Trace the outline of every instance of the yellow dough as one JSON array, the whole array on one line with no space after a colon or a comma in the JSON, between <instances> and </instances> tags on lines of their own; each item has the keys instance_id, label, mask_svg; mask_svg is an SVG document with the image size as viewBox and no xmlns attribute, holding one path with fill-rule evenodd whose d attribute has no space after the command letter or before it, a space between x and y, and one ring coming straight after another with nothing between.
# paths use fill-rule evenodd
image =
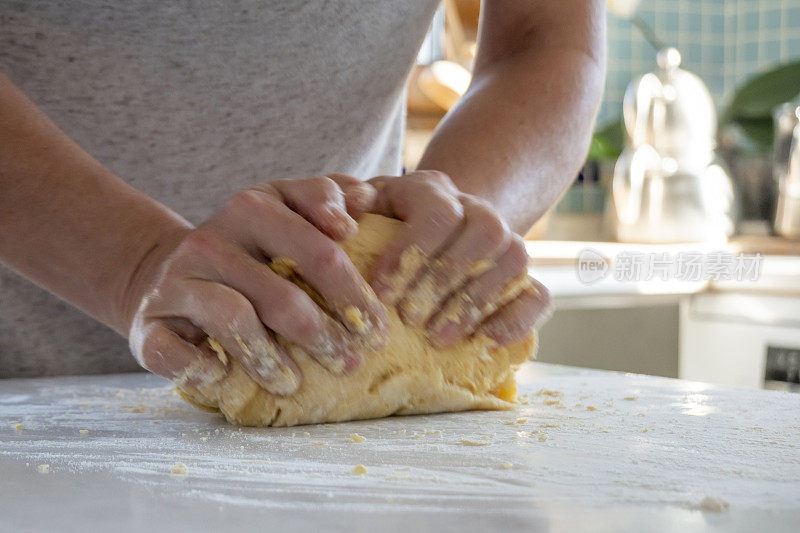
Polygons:
<instances>
[{"instance_id":1,"label":"yellow dough","mask_svg":"<svg viewBox=\"0 0 800 533\"><path fill-rule=\"evenodd\" d=\"M228 375L214 384L197 388L180 388L181 395L196 406L219 411L233 424L252 426L285 426L415 414L470 410L503 410L513 408L516 390L513 374L516 366L534 355L535 341L533 335L524 341L505 347L498 347L487 337L472 338L447 349L437 350L430 345L423 331L403 324L393 308L387 309L391 330L389 343L383 351L366 356L364 363L352 375L334 376L306 355L299 353L294 357L302 373L302 384L292 396L279 396L271 394L256 384L236 361L232 359ZM393 238L403 222L375 215L361 217L358 234L341 245L362 274L366 274L377 256Z\"/></svg>"}]
</instances>

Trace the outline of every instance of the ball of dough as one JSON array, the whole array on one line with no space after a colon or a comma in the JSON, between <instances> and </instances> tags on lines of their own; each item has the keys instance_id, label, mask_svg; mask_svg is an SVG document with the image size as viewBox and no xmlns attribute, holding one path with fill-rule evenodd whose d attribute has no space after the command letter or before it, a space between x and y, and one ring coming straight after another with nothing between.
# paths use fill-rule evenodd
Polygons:
<instances>
[{"instance_id":1,"label":"ball of dough","mask_svg":"<svg viewBox=\"0 0 800 533\"><path fill-rule=\"evenodd\" d=\"M513 408L516 389L513 374L516 366L535 354L535 337L504 347L498 347L488 338L479 336L465 340L450 348L436 349L427 341L424 330L404 325L395 310L387 308L390 324L390 340L382 351L366 356L364 363L352 374L341 376L333 375L299 350L295 351L295 360L302 373L302 381L297 391L289 396L273 395L256 384L236 361L232 359L227 376L214 384L197 388L180 388L181 395L196 406L221 412L230 423L249 426L285 426L383 417L388 416L471 410L501 410ZM403 223L394 219L368 214L361 217L358 234L341 244L362 275L366 275L378 255L392 239Z\"/></svg>"}]
</instances>

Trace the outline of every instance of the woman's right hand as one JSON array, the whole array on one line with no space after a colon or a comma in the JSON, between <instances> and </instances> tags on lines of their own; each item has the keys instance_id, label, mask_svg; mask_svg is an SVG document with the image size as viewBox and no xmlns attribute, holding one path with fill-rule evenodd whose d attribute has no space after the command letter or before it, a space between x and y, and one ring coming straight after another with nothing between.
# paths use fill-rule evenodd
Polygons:
<instances>
[{"instance_id":1,"label":"woman's right hand","mask_svg":"<svg viewBox=\"0 0 800 533\"><path fill-rule=\"evenodd\" d=\"M220 351L237 360L257 383L274 394L290 394L296 390L302 378L290 352L301 349L333 373L348 373L360 365L366 351L381 347L387 341L388 323L384 308L342 249L334 242L352 236L358 228L353 217L369 209L376 196L373 187L350 177L340 175L296 180L279 180L238 192L213 216L179 240L166 258L149 268L150 282L130 298L130 347L142 367L184 386L197 386L221 379L228 369ZM279 258L292 266L295 272L323 298L330 314L322 310L301 288L272 271L268 262ZM276 334L293 343L289 351L276 340Z\"/></svg>"}]
</instances>

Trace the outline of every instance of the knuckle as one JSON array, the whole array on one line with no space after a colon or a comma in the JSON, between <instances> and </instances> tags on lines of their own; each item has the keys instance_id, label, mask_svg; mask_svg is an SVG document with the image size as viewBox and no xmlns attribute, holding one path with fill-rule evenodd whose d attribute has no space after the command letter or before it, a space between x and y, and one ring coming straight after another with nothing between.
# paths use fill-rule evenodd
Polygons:
<instances>
[{"instance_id":1,"label":"knuckle","mask_svg":"<svg viewBox=\"0 0 800 533\"><path fill-rule=\"evenodd\" d=\"M221 311L220 316L225 316L230 328L235 329L240 326L251 323L255 313L254 309L250 301L242 294L231 289L216 299Z\"/></svg>"},{"instance_id":2,"label":"knuckle","mask_svg":"<svg viewBox=\"0 0 800 533\"><path fill-rule=\"evenodd\" d=\"M237 192L231 197L226 206L229 210L239 212L251 212L255 210L259 210L269 205L269 196L260 191L252 189L245 189Z\"/></svg>"},{"instance_id":3,"label":"knuckle","mask_svg":"<svg viewBox=\"0 0 800 533\"><path fill-rule=\"evenodd\" d=\"M313 260L315 268L319 271L324 272L337 271L345 268L349 260L344 251L335 244L326 242L319 246L313 255Z\"/></svg>"},{"instance_id":4,"label":"knuckle","mask_svg":"<svg viewBox=\"0 0 800 533\"><path fill-rule=\"evenodd\" d=\"M318 177L310 178L306 180L304 200L307 204L307 208L311 209L320 215L327 215L331 213L344 203L344 193L338 184L328 177Z\"/></svg>"},{"instance_id":5,"label":"knuckle","mask_svg":"<svg viewBox=\"0 0 800 533\"><path fill-rule=\"evenodd\" d=\"M276 289L272 296L279 305L271 305L266 313L269 317L270 324L277 333L312 331L317 330L318 324L314 315L312 305L296 287L288 285Z\"/></svg>"},{"instance_id":6,"label":"knuckle","mask_svg":"<svg viewBox=\"0 0 800 533\"><path fill-rule=\"evenodd\" d=\"M200 229L192 232L186 236L179 247L180 253L205 258L214 257L218 252L220 247L220 243L218 238L210 232Z\"/></svg>"},{"instance_id":7,"label":"knuckle","mask_svg":"<svg viewBox=\"0 0 800 533\"><path fill-rule=\"evenodd\" d=\"M460 224L463 217L463 212L459 204L451 199L444 197L439 197L438 201L425 212L424 221L425 226L452 228Z\"/></svg>"},{"instance_id":8,"label":"knuckle","mask_svg":"<svg viewBox=\"0 0 800 533\"><path fill-rule=\"evenodd\" d=\"M527 270L528 258L527 250L526 250L524 242L519 236L514 236L506 253L508 257L507 260L511 268L515 271L519 271L521 272Z\"/></svg>"},{"instance_id":9,"label":"knuckle","mask_svg":"<svg viewBox=\"0 0 800 533\"><path fill-rule=\"evenodd\" d=\"M436 170L427 170L422 172L423 176L427 179L440 185L445 187L449 190L455 187L449 175L444 172Z\"/></svg>"},{"instance_id":10,"label":"knuckle","mask_svg":"<svg viewBox=\"0 0 800 533\"><path fill-rule=\"evenodd\" d=\"M495 247L499 246L506 241L508 234L508 229L505 223L493 210L487 209L478 209L474 217L474 221L478 226L480 233L481 240Z\"/></svg>"},{"instance_id":11,"label":"knuckle","mask_svg":"<svg viewBox=\"0 0 800 533\"><path fill-rule=\"evenodd\" d=\"M338 173L332 173L327 175L327 177L336 183L340 187L344 186L348 186L356 184L361 183L361 181L354 177L350 175Z\"/></svg>"},{"instance_id":12,"label":"knuckle","mask_svg":"<svg viewBox=\"0 0 800 533\"><path fill-rule=\"evenodd\" d=\"M336 196L340 194L340 187L334 180L327 176L317 176L309 179L308 181L325 196Z\"/></svg>"},{"instance_id":13,"label":"knuckle","mask_svg":"<svg viewBox=\"0 0 800 533\"><path fill-rule=\"evenodd\" d=\"M320 324L309 306L301 305L290 315L288 310L284 311L284 328L287 333L291 333L292 337L300 341L311 344L321 335Z\"/></svg>"},{"instance_id":14,"label":"knuckle","mask_svg":"<svg viewBox=\"0 0 800 533\"><path fill-rule=\"evenodd\" d=\"M319 332L319 322L316 317L311 305L307 304L297 297L290 299L291 302L284 311L285 315L287 329L297 332L301 337L314 336Z\"/></svg>"}]
</instances>

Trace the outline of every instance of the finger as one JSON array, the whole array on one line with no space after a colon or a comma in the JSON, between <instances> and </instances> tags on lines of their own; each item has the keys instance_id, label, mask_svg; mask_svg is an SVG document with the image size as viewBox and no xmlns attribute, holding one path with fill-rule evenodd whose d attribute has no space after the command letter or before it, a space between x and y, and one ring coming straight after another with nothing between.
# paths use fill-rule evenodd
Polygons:
<instances>
[{"instance_id":1,"label":"finger","mask_svg":"<svg viewBox=\"0 0 800 533\"><path fill-rule=\"evenodd\" d=\"M493 315L479 327L477 332L484 334L501 345L507 345L527 338L547 320L551 313L550 297L548 293L537 288L531 286Z\"/></svg>"},{"instance_id":2,"label":"finger","mask_svg":"<svg viewBox=\"0 0 800 533\"><path fill-rule=\"evenodd\" d=\"M515 234L504 253L497 259L494 267L473 279L457 292L451 295L442 306L440 311L428 322L427 327L432 342L439 346L448 346L471 334L484 319L494 313L498 308L512 300L530 283L538 283L527 277L527 267L528 257L523 240Z\"/></svg>"},{"instance_id":3,"label":"finger","mask_svg":"<svg viewBox=\"0 0 800 533\"><path fill-rule=\"evenodd\" d=\"M357 227L357 223L347 212L345 201L345 194L336 182L330 178L325 176L296 180L276 180L265 186L258 186L254 189L267 192L267 188L272 187L279 193L285 205L300 215L324 233L335 240L342 240L355 234Z\"/></svg>"},{"instance_id":4,"label":"finger","mask_svg":"<svg viewBox=\"0 0 800 533\"><path fill-rule=\"evenodd\" d=\"M188 244L193 257L201 257L212 267L196 273L202 277L229 287L241 294L252 304L261 323L290 342L299 346L326 368L335 373L347 372L358 367L362 359L348 332L344 327L322 311L312 299L297 285L275 273L268 266L249 255L235 243L214 238L211 245L207 243L197 244L191 238ZM285 276L292 275L292 266L284 262Z\"/></svg>"},{"instance_id":5,"label":"finger","mask_svg":"<svg viewBox=\"0 0 800 533\"><path fill-rule=\"evenodd\" d=\"M231 288L212 281L188 278L162 289L162 297L146 310L150 317L184 317L204 331L221 346L228 355L239 361L253 380L273 394L285 395L294 392L300 384L300 373L293 361L275 339L264 327L252 306L245 296Z\"/></svg>"},{"instance_id":6,"label":"finger","mask_svg":"<svg viewBox=\"0 0 800 533\"><path fill-rule=\"evenodd\" d=\"M361 181L354 177L342 174L330 174L329 177L338 184L344 194L347 211L354 219L358 220L362 214L373 210L377 195L377 190L369 183Z\"/></svg>"},{"instance_id":7,"label":"finger","mask_svg":"<svg viewBox=\"0 0 800 533\"><path fill-rule=\"evenodd\" d=\"M428 170L419 170L400 176L393 176L383 175L372 178L368 182L373 185L379 193L374 209L377 214L382 214L386 216L395 216L394 209L396 208L391 203L391 197L380 193L385 190L387 185L394 182L399 182L403 184L412 184L433 186L450 195L458 196L460 192L448 175L440 171Z\"/></svg>"},{"instance_id":8,"label":"finger","mask_svg":"<svg viewBox=\"0 0 800 533\"><path fill-rule=\"evenodd\" d=\"M130 343L132 352L141 366L151 372L171 380L181 387L198 387L212 384L224 378L227 373L227 366L217 355L208 343L196 345L184 339L182 335L171 328L163 320L153 320L142 327L135 328L136 334L131 336Z\"/></svg>"},{"instance_id":9,"label":"finger","mask_svg":"<svg viewBox=\"0 0 800 533\"><path fill-rule=\"evenodd\" d=\"M178 317L173 317L160 320L166 327L177 334L184 340L196 346L200 345L202 341L207 338L207 334L202 330L198 328L187 319Z\"/></svg>"},{"instance_id":10,"label":"finger","mask_svg":"<svg viewBox=\"0 0 800 533\"><path fill-rule=\"evenodd\" d=\"M464 196L461 200L464 210L464 221L462 230L451 245L437 257L400 302L399 307L404 322L421 327L441 305L448 295L466 282L469 278L477 276L493 267L495 259L507 249L511 240L511 236L505 224L491 207L470 197Z\"/></svg>"},{"instance_id":11,"label":"finger","mask_svg":"<svg viewBox=\"0 0 800 533\"><path fill-rule=\"evenodd\" d=\"M394 304L427 264L430 258L436 255L450 241L461 225L463 216L463 208L457 198L444 192L437 188L420 185L404 187L398 179L386 183L387 194L391 199L395 216L406 222L406 226L380 255L376 261L370 276L371 284L382 301L387 305Z\"/></svg>"},{"instance_id":12,"label":"finger","mask_svg":"<svg viewBox=\"0 0 800 533\"><path fill-rule=\"evenodd\" d=\"M384 309L369 286L343 250L304 219L270 196L247 190L245 194L237 194L230 213L237 219L237 234L248 234L251 254L262 253L269 258L286 258L292 265L297 275L320 295L333 315L365 344L365 349L383 347L388 331L388 320ZM271 228L268 233L261 228Z\"/></svg>"}]
</instances>

